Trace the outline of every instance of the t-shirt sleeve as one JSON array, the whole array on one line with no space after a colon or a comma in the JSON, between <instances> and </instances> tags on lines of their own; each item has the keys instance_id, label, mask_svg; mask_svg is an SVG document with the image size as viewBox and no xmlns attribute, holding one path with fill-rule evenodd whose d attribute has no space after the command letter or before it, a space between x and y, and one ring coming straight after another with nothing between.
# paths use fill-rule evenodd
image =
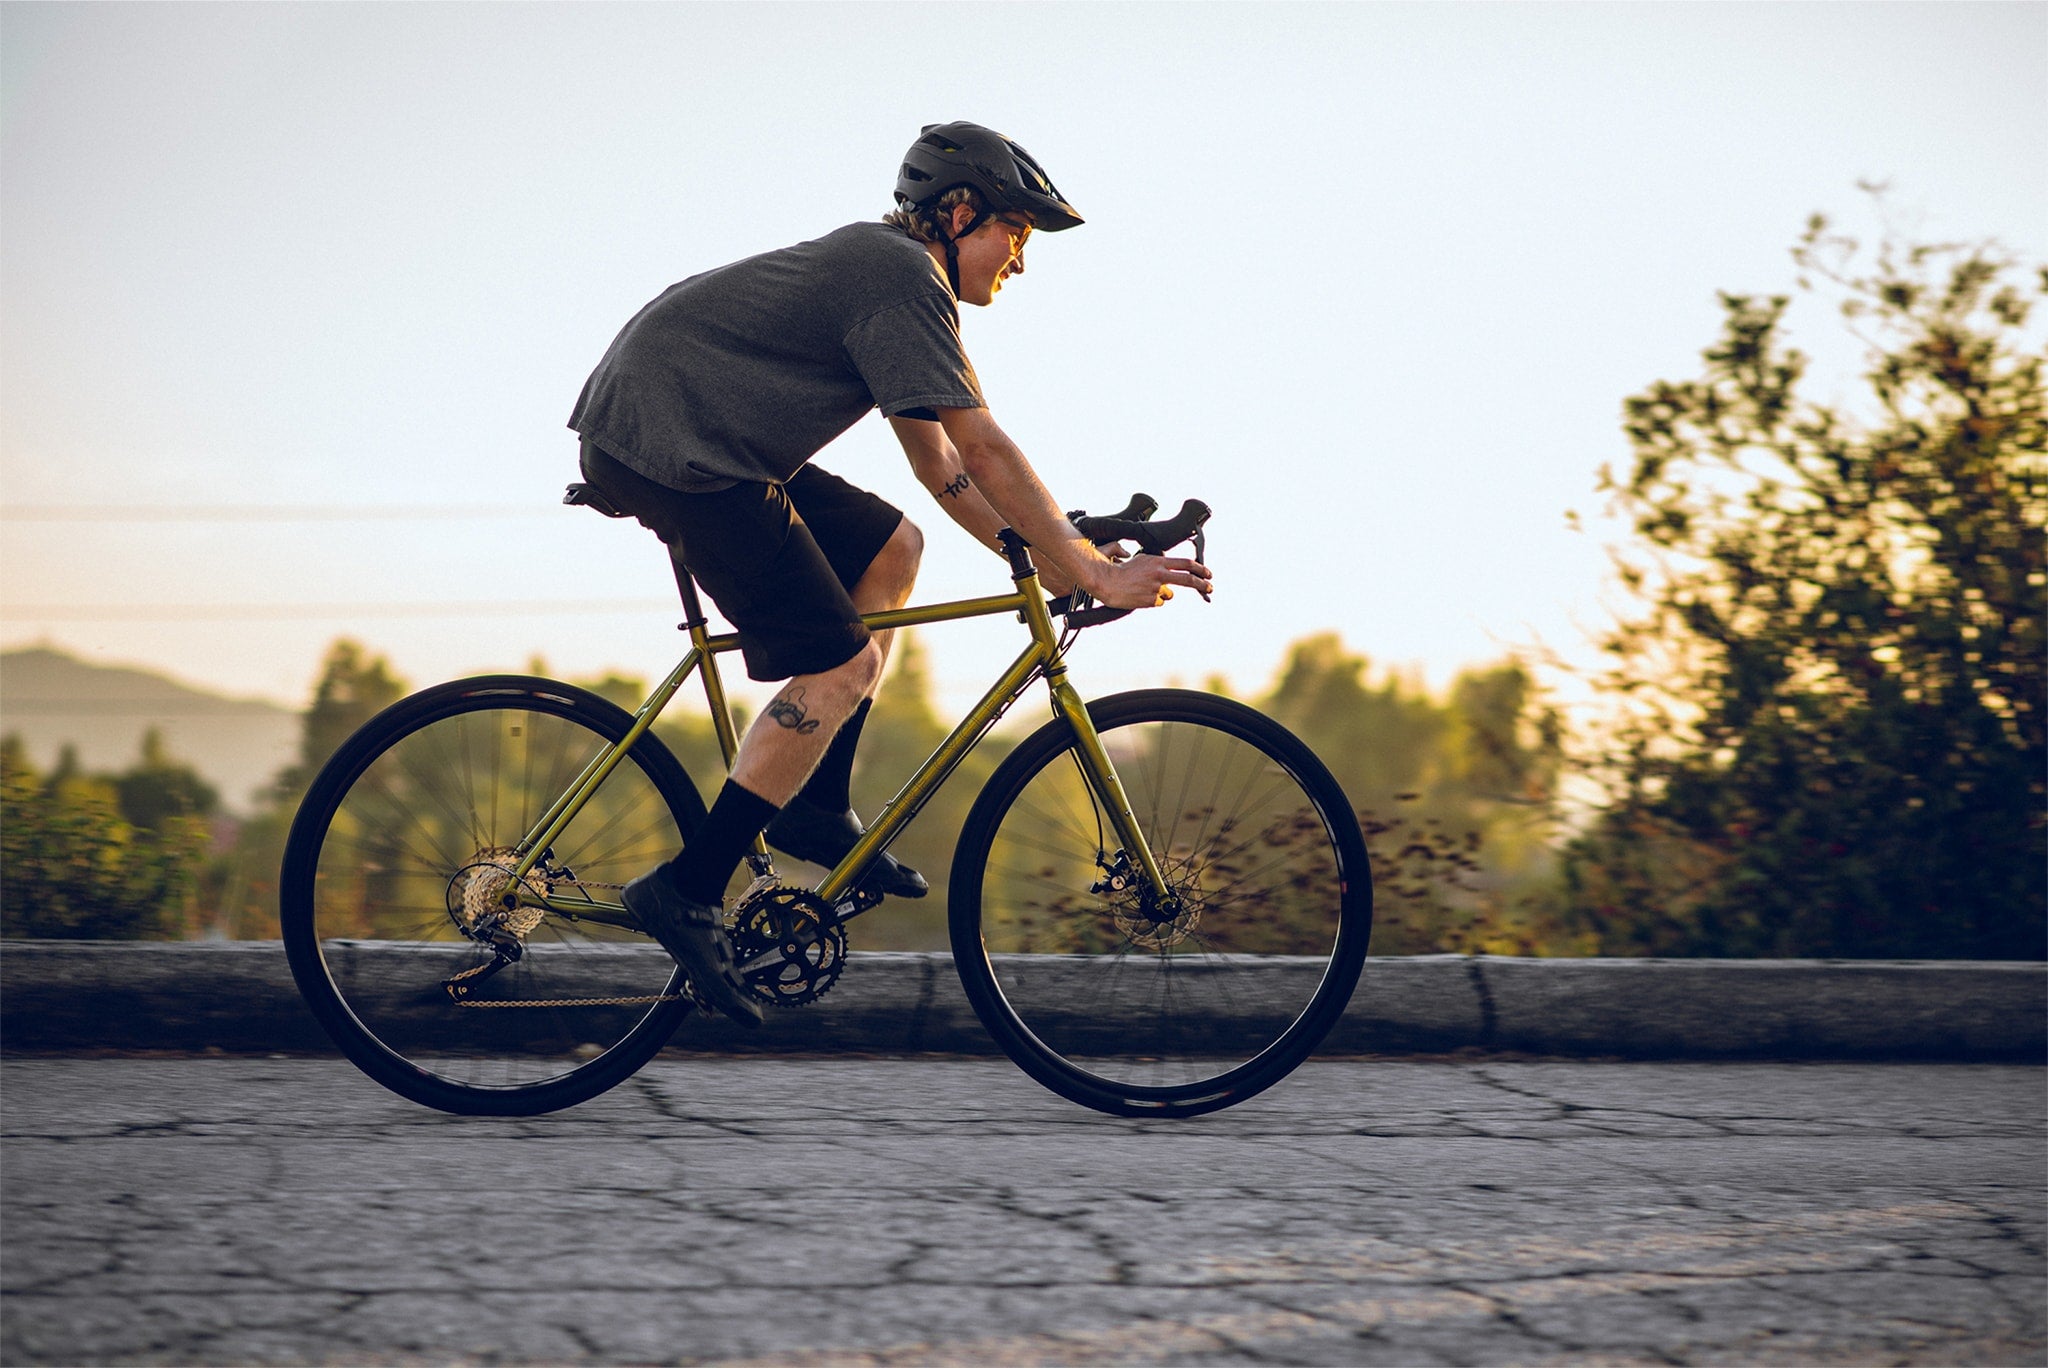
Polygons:
<instances>
[{"instance_id":1,"label":"t-shirt sleeve","mask_svg":"<svg viewBox=\"0 0 2048 1368\"><path fill-rule=\"evenodd\" d=\"M934 294L924 294L868 315L850 328L844 340L846 351L880 409L885 415L898 415L913 409L986 407L978 380L966 355L956 313L948 300Z\"/></svg>"}]
</instances>

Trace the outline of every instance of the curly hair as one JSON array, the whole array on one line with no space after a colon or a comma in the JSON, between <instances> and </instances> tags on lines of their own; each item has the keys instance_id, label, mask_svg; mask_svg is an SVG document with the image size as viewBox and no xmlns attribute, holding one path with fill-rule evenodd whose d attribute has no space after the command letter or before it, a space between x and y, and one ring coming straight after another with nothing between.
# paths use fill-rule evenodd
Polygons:
<instances>
[{"instance_id":1,"label":"curly hair","mask_svg":"<svg viewBox=\"0 0 2048 1368\"><path fill-rule=\"evenodd\" d=\"M966 203L979 217L989 212L984 199L972 187L961 185L947 190L933 201L919 206L899 208L883 216L882 221L905 232L914 239L923 243L941 243L948 234L943 226L955 206Z\"/></svg>"}]
</instances>

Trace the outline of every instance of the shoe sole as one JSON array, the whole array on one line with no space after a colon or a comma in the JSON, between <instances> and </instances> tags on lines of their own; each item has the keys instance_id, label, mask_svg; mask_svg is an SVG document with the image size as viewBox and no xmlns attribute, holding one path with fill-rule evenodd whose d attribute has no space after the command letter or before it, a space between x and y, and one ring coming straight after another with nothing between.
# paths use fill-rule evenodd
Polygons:
<instances>
[{"instance_id":1,"label":"shoe sole","mask_svg":"<svg viewBox=\"0 0 2048 1368\"><path fill-rule=\"evenodd\" d=\"M713 935L699 936L693 933L699 928L668 928L670 935L665 937L654 930L656 919L628 905L628 909L684 970L694 997L706 1002L723 1015L747 1025L759 1025L763 1019L759 1007L727 976L733 966L730 949Z\"/></svg>"}]
</instances>

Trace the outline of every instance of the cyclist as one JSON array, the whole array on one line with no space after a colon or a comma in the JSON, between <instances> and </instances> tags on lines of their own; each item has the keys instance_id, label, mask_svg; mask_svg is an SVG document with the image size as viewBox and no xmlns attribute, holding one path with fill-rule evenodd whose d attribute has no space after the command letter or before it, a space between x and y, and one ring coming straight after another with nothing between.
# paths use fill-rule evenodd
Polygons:
<instances>
[{"instance_id":1,"label":"cyclist","mask_svg":"<svg viewBox=\"0 0 2048 1368\"><path fill-rule=\"evenodd\" d=\"M868 632L859 615L907 604L922 552L921 531L895 507L812 464L810 458L871 408L886 415L918 479L961 528L998 551L997 530L1009 525L1034 546L1050 593L1080 588L1111 607L1156 607L1181 586L1207 591L1210 572L1195 560L1147 556L1112 560L1078 534L989 412L960 336L958 302L986 306L1023 264L1032 231L1060 232L1082 222L1035 160L1013 140L970 122L926 126L899 166L894 213L694 276L666 290L625 324L585 386L568 425L579 434L584 478L657 535L736 629L750 678L786 682L744 737L731 774L681 853L625 886L623 902L686 970L701 997L732 1018L755 1024L762 1014L737 973L720 912L725 884L758 835L797 858L835 865L865 830L848 797L854 755L892 634ZM884 854L868 876L873 891L915 897L927 892L923 877Z\"/></svg>"}]
</instances>

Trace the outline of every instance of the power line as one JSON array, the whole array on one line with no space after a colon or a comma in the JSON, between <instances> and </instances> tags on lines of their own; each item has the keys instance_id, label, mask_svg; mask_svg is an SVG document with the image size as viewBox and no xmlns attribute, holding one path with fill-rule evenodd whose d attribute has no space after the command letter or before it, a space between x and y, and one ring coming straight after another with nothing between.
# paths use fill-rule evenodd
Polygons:
<instances>
[{"instance_id":1,"label":"power line","mask_svg":"<svg viewBox=\"0 0 2048 1368\"><path fill-rule=\"evenodd\" d=\"M276 621L305 619L439 617L507 617L573 614L658 613L679 611L681 606L675 599L562 600L499 602L402 603L149 605L0 605L0 621L14 622L155 621Z\"/></svg>"},{"instance_id":2,"label":"power line","mask_svg":"<svg viewBox=\"0 0 2048 1368\"><path fill-rule=\"evenodd\" d=\"M561 510L547 501L528 505L495 504L405 505L0 505L0 522L261 522L420 520L450 520L455 521L552 516Z\"/></svg>"},{"instance_id":3,"label":"power line","mask_svg":"<svg viewBox=\"0 0 2048 1368\"><path fill-rule=\"evenodd\" d=\"M158 704L145 700L46 698L22 698L0 696L0 716L52 716L167 717L244 724L253 719L270 720L272 714L297 715L280 704L250 700L223 699L217 704L196 700Z\"/></svg>"}]
</instances>

